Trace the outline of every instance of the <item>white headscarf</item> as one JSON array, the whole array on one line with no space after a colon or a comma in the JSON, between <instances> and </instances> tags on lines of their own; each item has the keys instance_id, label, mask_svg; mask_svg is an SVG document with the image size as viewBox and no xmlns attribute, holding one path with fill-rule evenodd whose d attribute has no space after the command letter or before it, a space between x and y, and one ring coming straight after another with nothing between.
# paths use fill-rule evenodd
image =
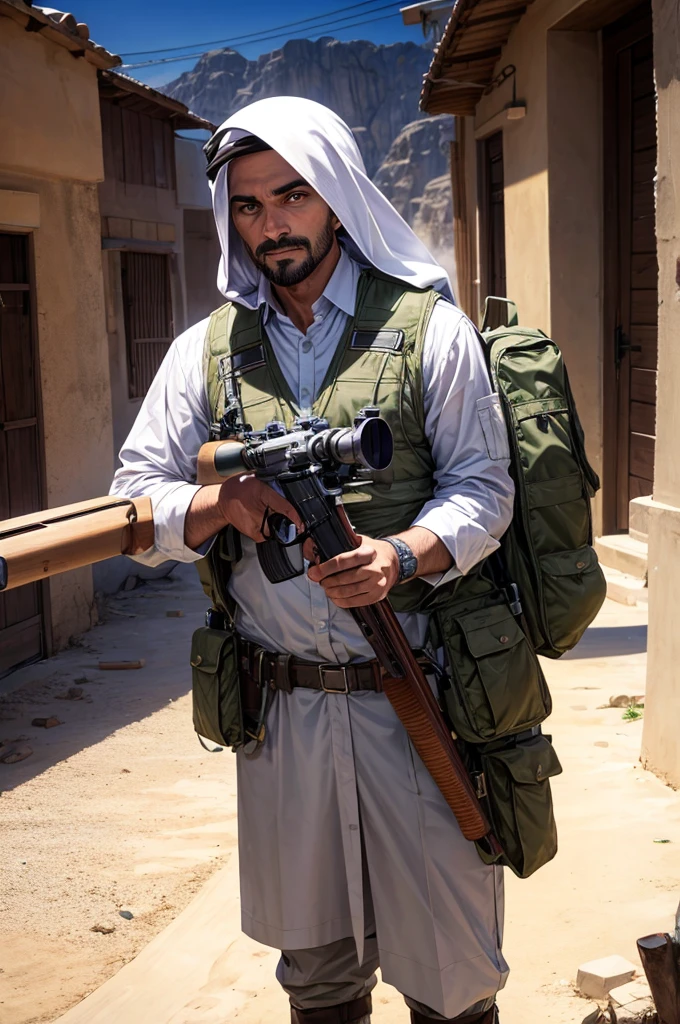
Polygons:
<instances>
[{"instance_id":1,"label":"white headscarf","mask_svg":"<svg viewBox=\"0 0 680 1024\"><path fill-rule=\"evenodd\" d=\"M234 114L220 126L220 131L227 129L217 153L222 154L247 135L255 136L273 149L321 196L341 222L348 239L356 248L355 257L385 273L418 288L433 287L447 297L453 298L448 275L389 202L366 175L364 163L350 129L332 110L316 102L296 97L275 97L255 102ZM212 186L213 206L222 252L217 283L219 289L228 300L237 300L253 307L257 306L261 273L252 262L232 224L229 209L227 164L220 169Z\"/></svg>"}]
</instances>

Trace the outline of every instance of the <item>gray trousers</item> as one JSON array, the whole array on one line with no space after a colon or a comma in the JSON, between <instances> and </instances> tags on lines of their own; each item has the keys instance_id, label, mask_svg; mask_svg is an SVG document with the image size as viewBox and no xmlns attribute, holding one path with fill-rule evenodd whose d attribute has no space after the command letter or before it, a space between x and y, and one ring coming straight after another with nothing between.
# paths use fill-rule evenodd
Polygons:
<instances>
[{"instance_id":1,"label":"gray trousers","mask_svg":"<svg viewBox=\"0 0 680 1024\"><path fill-rule=\"evenodd\" d=\"M317 1009L350 1001L369 994L377 983L375 971L379 965L378 948L375 933L366 936L363 963L359 965L354 938L350 937L316 948L301 950L283 951L277 967L277 978L295 1006L300 1009ZM437 1021L448 1020L434 1010L411 998L404 992L405 1003L412 1009ZM488 1010L495 1003L492 996L468 1008L459 1015L463 1017Z\"/></svg>"}]
</instances>

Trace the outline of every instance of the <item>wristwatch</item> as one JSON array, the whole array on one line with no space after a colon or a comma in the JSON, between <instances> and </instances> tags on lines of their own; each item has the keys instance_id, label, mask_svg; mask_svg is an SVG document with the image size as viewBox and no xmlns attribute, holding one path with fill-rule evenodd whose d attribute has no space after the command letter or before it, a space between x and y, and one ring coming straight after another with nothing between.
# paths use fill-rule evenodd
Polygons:
<instances>
[{"instance_id":1,"label":"wristwatch","mask_svg":"<svg viewBox=\"0 0 680 1024\"><path fill-rule=\"evenodd\" d=\"M395 537L382 538L393 547L397 553L399 562L399 567L398 584L414 576L417 570L418 564L417 558L408 544L399 538Z\"/></svg>"}]
</instances>

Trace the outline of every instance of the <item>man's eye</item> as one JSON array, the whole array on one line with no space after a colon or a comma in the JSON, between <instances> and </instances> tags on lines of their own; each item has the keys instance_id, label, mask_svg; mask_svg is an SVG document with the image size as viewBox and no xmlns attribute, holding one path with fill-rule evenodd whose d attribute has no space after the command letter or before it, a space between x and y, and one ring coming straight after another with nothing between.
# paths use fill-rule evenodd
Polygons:
<instances>
[{"instance_id":1,"label":"man's eye","mask_svg":"<svg viewBox=\"0 0 680 1024\"><path fill-rule=\"evenodd\" d=\"M296 201L305 198L307 194L302 192L293 192L288 195L287 201Z\"/></svg>"},{"instance_id":2,"label":"man's eye","mask_svg":"<svg viewBox=\"0 0 680 1024\"><path fill-rule=\"evenodd\" d=\"M248 214L256 212L258 208L257 204L253 203L243 204L243 205L239 207L239 212L242 213Z\"/></svg>"}]
</instances>

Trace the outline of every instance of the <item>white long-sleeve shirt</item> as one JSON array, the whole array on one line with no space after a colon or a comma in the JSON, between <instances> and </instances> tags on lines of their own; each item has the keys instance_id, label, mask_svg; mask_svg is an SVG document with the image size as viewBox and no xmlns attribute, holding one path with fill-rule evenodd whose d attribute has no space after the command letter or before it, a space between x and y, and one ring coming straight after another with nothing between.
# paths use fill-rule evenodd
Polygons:
<instances>
[{"instance_id":1,"label":"white long-sleeve shirt","mask_svg":"<svg viewBox=\"0 0 680 1024\"><path fill-rule=\"evenodd\" d=\"M442 299L436 303L424 339L422 365L426 433L436 467L434 494L412 523L430 530L445 543L455 563L450 573L427 581L435 584L457 573L465 573L495 549L511 518L514 490L508 471L507 437L497 397L492 395L480 345L473 326L459 309ZM184 519L196 490L196 460L199 447L208 440L211 417L203 371L203 350L209 320L204 320L177 337L153 382L120 455L121 465L115 476L112 493L134 497L146 494L152 498L155 527L155 546L139 558L152 566L168 559L193 562L207 550L193 551L184 544ZM253 541L243 538L243 556L231 575L229 590L238 607L237 625L241 634L271 650L325 662L345 662L374 656L349 613L328 601L322 587L304 576L275 586L267 581L259 566ZM266 303L266 330L281 369L302 412L311 408L348 320L353 313L361 267L344 252L323 294L313 306L314 322L303 335L278 306L267 282L263 278L257 304ZM399 616L413 646L423 644L428 618L413 614Z\"/></svg>"}]
</instances>

